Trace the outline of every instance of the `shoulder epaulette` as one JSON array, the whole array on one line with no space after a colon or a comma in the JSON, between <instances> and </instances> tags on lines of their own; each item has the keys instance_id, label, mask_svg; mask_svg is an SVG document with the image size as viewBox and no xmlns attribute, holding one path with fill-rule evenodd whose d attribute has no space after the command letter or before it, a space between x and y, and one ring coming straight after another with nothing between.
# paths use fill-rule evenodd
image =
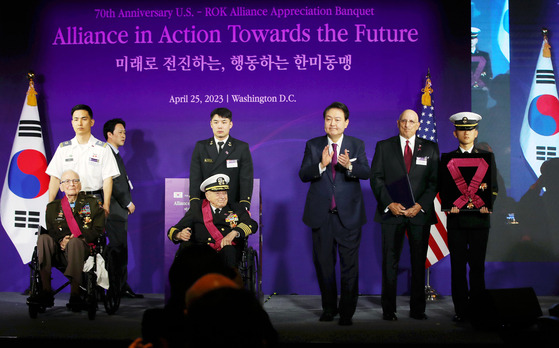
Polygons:
<instances>
[{"instance_id":1,"label":"shoulder epaulette","mask_svg":"<svg viewBox=\"0 0 559 348\"><path fill-rule=\"evenodd\" d=\"M59 147L63 148L61 147L65 147L68 146L72 144L71 140L66 141L62 142L61 142L59 146Z\"/></svg>"},{"instance_id":2,"label":"shoulder epaulette","mask_svg":"<svg viewBox=\"0 0 559 348\"><path fill-rule=\"evenodd\" d=\"M106 147L107 143L99 140L94 144L97 146Z\"/></svg>"}]
</instances>

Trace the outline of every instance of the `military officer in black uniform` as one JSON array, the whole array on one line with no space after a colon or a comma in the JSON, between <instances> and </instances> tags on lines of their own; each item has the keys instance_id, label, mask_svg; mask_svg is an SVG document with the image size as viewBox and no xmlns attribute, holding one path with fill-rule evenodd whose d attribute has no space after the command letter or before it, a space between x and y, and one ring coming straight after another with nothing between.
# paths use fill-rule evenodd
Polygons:
<instances>
[{"instance_id":1,"label":"military officer in black uniform","mask_svg":"<svg viewBox=\"0 0 559 348\"><path fill-rule=\"evenodd\" d=\"M247 143L234 138L229 135L230 130L233 126L232 113L228 108L217 108L211 112L211 126L214 136L208 139L197 142L193 151L190 168L190 184L189 189L191 206L204 198L203 192L199 189L202 182L211 176L219 173L228 175L230 179L228 192L229 202L234 203L239 203L247 209L250 209L253 186L253 163L249 147Z\"/></svg>"},{"instance_id":2,"label":"military officer in black uniform","mask_svg":"<svg viewBox=\"0 0 559 348\"><path fill-rule=\"evenodd\" d=\"M222 174L216 174L203 181L198 190L205 192L205 199L190 208L179 222L168 230L168 238L175 243L180 243L182 248L195 244L208 244L221 255L226 265L236 268L247 237L256 232L258 227L256 221L252 219L244 206L239 203L228 203L229 176Z\"/></svg>"},{"instance_id":3,"label":"military officer in black uniform","mask_svg":"<svg viewBox=\"0 0 559 348\"><path fill-rule=\"evenodd\" d=\"M490 216L489 203L493 203L497 196L498 188L496 177L496 167L493 154L478 148L473 144L478 135L478 124L482 117L474 112L460 112L449 117L455 126L454 136L458 139L459 148L450 154L471 154L472 159L477 154L489 154L490 160L490 187L486 188L491 190L489 196L491 201L476 209L469 203L461 209L456 206L452 207L447 217L448 240L451 264L451 290L455 311L454 321L463 321L470 317L472 309L485 290L485 261L490 225ZM441 191L448 189L448 185L457 185L453 183L441 182ZM463 169L463 177L470 184L472 175L468 178L467 169ZM467 265L470 269L468 280ZM449 170L444 167L440 170Z\"/></svg>"}]
</instances>

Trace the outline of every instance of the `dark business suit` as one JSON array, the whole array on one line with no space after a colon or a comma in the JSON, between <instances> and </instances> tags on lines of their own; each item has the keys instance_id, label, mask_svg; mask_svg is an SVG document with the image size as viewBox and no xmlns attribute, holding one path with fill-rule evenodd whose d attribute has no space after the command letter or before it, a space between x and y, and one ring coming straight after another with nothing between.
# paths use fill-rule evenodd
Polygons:
<instances>
[{"instance_id":1,"label":"dark business suit","mask_svg":"<svg viewBox=\"0 0 559 348\"><path fill-rule=\"evenodd\" d=\"M302 182L310 182L303 215L303 220L306 225L312 228L313 236L313 257L322 296L322 305L324 312L335 314L338 310L336 276L335 278L336 245L340 256L341 278L341 296L339 306L339 312L341 317L351 318L355 312L358 296L358 254L361 237L361 228L366 222L366 217L360 181L368 179L370 170L365 152L364 142L359 139L345 135L339 150L340 155L347 149L352 160L352 172L338 164L336 168L336 175L334 180L331 171L332 164L329 164L324 172L320 175L319 164L322 159L322 151L328 144L327 135L307 140L303 161L299 173ZM337 213L330 213L330 206L333 194L337 205Z\"/></svg>"},{"instance_id":2,"label":"dark business suit","mask_svg":"<svg viewBox=\"0 0 559 348\"><path fill-rule=\"evenodd\" d=\"M121 286L126 287L127 277L128 252L127 245L128 206L131 202L131 191L127 174L122 157L111 148L114 155L120 172L119 176L113 179L113 185L111 198L110 211L106 223L106 231L109 239L109 243L106 249L107 254L111 261L111 269L115 271L120 275Z\"/></svg>"},{"instance_id":3,"label":"dark business suit","mask_svg":"<svg viewBox=\"0 0 559 348\"><path fill-rule=\"evenodd\" d=\"M410 245L412 274L410 307L411 313L419 315L425 312L425 296L424 291L425 281L424 270L429 238L430 225L436 223L433 202L437 192L438 176L439 151L436 143L416 137L409 177L411 187L415 202L421 204L422 210L414 218L393 215L386 207L394 201L385 186L405 176L407 171L405 165L399 136L395 136L377 143L371 167L371 187L377 201L377 209L374 220L381 223L383 249L383 281L381 301L384 313L396 313L397 274L399 261L406 229Z\"/></svg>"},{"instance_id":4,"label":"dark business suit","mask_svg":"<svg viewBox=\"0 0 559 348\"><path fill-rule=\"evenodd\" d=\"M245 208L250 209L253 187L253 165L249 145L245 142L236 139L229 136L226 143L223 145L223 149L218 155L216 143L214 138L203 140L197 142L193 151L190 167L190 183L189 188L191 204L193 200L199 201L205 197L200 190L200 186L203 181L214 174L226 174L230 178L228 194L229 203L240 202Z\"/></svg>"},{"instance_id":5,"label":"dark business suit","mask_svg":"<svg viewBox=\"0 0 559 348\"><path fill-rule=\"evenodd\" d=\"M485 261L490 225L490 214L484 214L477 211L463 211L459 213L453 213L447 214L448 243L451 263L451 291L456 314L460 317L466 317L470 315L469 310L471 306L470 301L480 297L485 289ZM498 188L496 174L496 165L492 153L473 147L472 154L491 153L491 195L493 203L497 196ZM470 182L476 168L471 167L461 170L466 182ZM469 291L468 288L468 279L467 266L469 266ZM461 154L462 150L458 149L452 153ZM444 167L440 170L449 170ZM444 186L440 185L443 190Z\"/></svg>"}]
</instances>

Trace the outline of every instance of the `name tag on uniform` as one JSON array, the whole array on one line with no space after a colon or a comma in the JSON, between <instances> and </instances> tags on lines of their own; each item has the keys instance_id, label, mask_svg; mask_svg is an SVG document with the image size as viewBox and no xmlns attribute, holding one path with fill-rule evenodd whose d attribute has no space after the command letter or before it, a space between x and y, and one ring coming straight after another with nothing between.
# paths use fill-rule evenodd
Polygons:
<instances>
[{"instance_id":1,"label":"name tag on uniform","mask_svg":"<svg viewBox=\"0 0 559 348\"><path fill-rule=\"evenodd\" d=\"M66 158L65 161L66 162L73 162L73 158L71 156L70 158Z\"/></svg>"},{"instance_id":2,"label":"name tag on uniform","mask_svg":"<svg viewBox=\"0 0 559 348\"><path fill-rule=\"evenodd\" d=\"M229 168L236 168L238 167L238 163L236 159L234 160L227 160L226 163L226 167Z\"/></svg>"},{"instance_id":3,"label":"name tag on uniform","mask_svg":"<svg viewBox=\"0 0 559 348\"><path fill-rule=\"evenodd\" d=\"M204 161L206 163L213 163L213 160L210 158L205 158Z\"/></svg>"},{"instance_id":4,"label":"name tag on uniform","mask_svg":"<svg viewBox=\"0 0 559 348\"><path fill-rule=\"evenodd\" d=\"M423 165L423 166L427 165L427 163L428 157L417 157L416 160L416 165Z\"/></svg>"}]
</instances>

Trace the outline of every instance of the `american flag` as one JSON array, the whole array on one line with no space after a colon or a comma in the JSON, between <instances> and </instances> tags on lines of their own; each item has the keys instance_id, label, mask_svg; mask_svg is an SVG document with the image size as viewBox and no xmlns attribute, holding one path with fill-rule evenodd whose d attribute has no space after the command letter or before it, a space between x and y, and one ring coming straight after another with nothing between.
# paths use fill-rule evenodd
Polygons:
<instances>
[{"instance_id":1,"label":"american flag","mask_svg":"<svg viewBox=\"0 0 559 348\"><path fill-rule=\"evenodd\" d=\"M445 213L441 211L441 201L438 193L434 201L434 206L437 217L437 223L431 226L429 241L428 246L428 251L425 266L428 268L449 254L448 245L446 225L446 217ZM425 88L421 90L423 91L421 101L422 107L420 119L420 126L417 133L417 136L434 142L438 142L437 136L435 116L433 102L431 98L432 88L429 74L426 78Z\"/></svg>"}]
</instances>

